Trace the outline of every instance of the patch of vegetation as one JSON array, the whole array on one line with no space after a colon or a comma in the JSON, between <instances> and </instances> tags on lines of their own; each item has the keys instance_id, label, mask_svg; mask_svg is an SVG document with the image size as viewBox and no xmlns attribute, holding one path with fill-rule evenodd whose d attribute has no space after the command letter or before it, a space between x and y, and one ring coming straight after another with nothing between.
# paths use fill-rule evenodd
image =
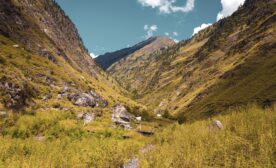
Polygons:
<instances>
[{"instance_id":1,"label":"patch of vegetation","mask_svg":"<svg viewBox=\"0 0 276 168\"><path fill-rule=\"evenodd\" d=\"M167 128L161 133L156 136L156 144L153 150L145 154L141 155L141 167L149 168L186 167L274 167L276 164L276 158L275 154L276 148L276 129L276 115L275 106L271 109L262 109L255 106L248 106L247 108L243 108L236 110L229 110L230 115L217 116L210 120L198 121L191 124L177 125L173 125ZM210 125L214 119L221 121L223 125L223 129L211 129Z\"/></svg>"}]
</instances>

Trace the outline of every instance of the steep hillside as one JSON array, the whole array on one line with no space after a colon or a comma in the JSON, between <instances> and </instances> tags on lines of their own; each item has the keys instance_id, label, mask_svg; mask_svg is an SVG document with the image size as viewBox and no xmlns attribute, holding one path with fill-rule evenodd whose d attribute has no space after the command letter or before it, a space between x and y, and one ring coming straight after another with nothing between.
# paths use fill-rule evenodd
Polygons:
<instances>
[{"instance_id":1,"label":"steep hillside","mask_svg":"<svg viewBox=\"0 0 276 168\"><path fill-rule=\"evenodd\" d=\"M139 149L148 139L136 131L137 123L134 116L143 116L143 120L139 124L149 124L145 121L147 114L144 106L126 97L127 92L118 85L115 80L106 75L94 62L86 50L74 25L70 20L53 0L0 0L0 133L1 137L0 156L0 167L112 167L119 167ZM124 137L134 138L124 141ZM68 148L66 154L61 152ZM8 155L9 151L16 155ZM51 151L51 155L44 151ZM33 157L27 159L26 155Z\"/></svg>"},{"instance_id":2,"label":"steep hillside","mask_svg":"<svg viewBox=\"0 0 276 168\"><path fill-rule=\"evenodd\" d=\"M120 68L118 65L116 69L111 69L116 79L126 79L132 82L142 81L139 90L134 93L139 95L140 101L146 104L150 109L156 113L169 114L173 115L178 114L182 121L211 116L223 112L230 107L242 105L252 102L256 102L266 105L272 104L275 100L276 95L275 88L276 84L275 59L275 1L271 0L260 1L254 0L247 0L243 7L242 7L230 17L221 20L210 27L202 31L190 39L173 46L150 59L143 60L143 65L136 69L127 72L128 76L123 78L121 74L126 73L125 67L132 67L133 62ZM126 83L124 88L129 89Z\"/></svg>"},{"instance_id":3,"label":"steep hillside","mask_svg":"<svg viewBox=\"0 0 276 168\"><path fill-rule=\"evenodd\" d=\"M113 64L123 59L124 58L126 58L133 54L138 52L138 53L142 54L146 53L149 54L161 49L165 48L174 44L174 41L170 39L163 37L152 37L131 47L119 50L111 53L107 53L103 55L99 56L95 59L96 63L105 70L107 69Z\"/></svg>"},{"instance_id":4,"label":"steep hillside","mask_svg":"<svg viewBox=\"0 0 276 168\"><path fill-rule=\"evenodd\" d=\"M62 57L75 68L81 71L83 71L96 76L96 68L94 63L88 54L82 42L74 25L55 2L51 0L25 0L21 1L13 0L1 0L1 22L6 24L1 24L0 29L1 34L13 40L17 43L25 47L25 49L34 52L50 59L55 63L57 55L58 56Z\"/></svg>"},{"instance_id":5,"label":"steep hillside","mask_svg":"<svg viewBox=\"0 0 276 168\"><path fill-rule=\"evenodd\" d=\"M151 79L158 68L157 67L161 65L159 65L157 60L156 60L158 55L167 48L175 44L173 40L165 37L155 37L155 41L132 53L127 56L127 57L116 62L107 69L107 72L117 80L119 84L135 94L134 96L136 96L144 90L150 81L149 79Z\"/></svg>"},{"instance_id":6,"label":"steep hillside","mask_svg":"<svg viewBox=\"0 0 276 168\"><path fill-rule=\"evenodd\" d=\"M86 50L82 42L74 25L55 2L51 0L0 0L0 81L0 111L5 117L0 119L0 132L8 132L9 128L15 126L19 119L17 115L32 115L34 119L42 113L49 114L56 110L57 115L65 113L69 115L61 117L65 120L69 118L77 121L77 114L83 114L100 115L99 120L103 120L103 123L111 123L111 114L113 110L113 105L122 103L127 107L129 112L138 112L145 107L126 97L127 92L123 89L112 79L105 74L94 62ZM52 127L48 125L39 132L33 134L47 134L44 132Z\"/></svg>"}]
</instances>

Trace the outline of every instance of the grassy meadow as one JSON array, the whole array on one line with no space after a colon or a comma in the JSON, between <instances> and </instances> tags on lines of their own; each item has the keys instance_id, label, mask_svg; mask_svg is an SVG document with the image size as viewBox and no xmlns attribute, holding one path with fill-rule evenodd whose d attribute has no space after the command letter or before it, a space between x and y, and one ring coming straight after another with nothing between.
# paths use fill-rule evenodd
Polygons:
<instances>
[{"instance_id":1,"label":"grassy meadow","mask_svg":"<svg viewBox=\"0 0 276 168\"><path fill-rule=\"evenodd\" d=\"M101 168L112 167L117 168L135 157L139 158L139 166L144 168L192 167L257 167L275 167L276 163L276 143L275 139L276 131L276 118L275 107L270 109L263 109L256 106L249 106L246 108L242 108L234 110L230 110L228 115L222 115L209 119L181 125L174 123L162 128L152 137L145 137L133 131L126 131L120 128L115 128L107 127L94 123L84 126L76 121L63 119L58 121L47 129L45 137L41 137L34 134L37 125L44 125L42 124L32 124L32 120L28 117L24 116L10 129L5 134L0 137L0 167L97 167ZM223 129L210 129L209 125L211 124L213 120L220 120L223 125ZM140 150L150 144L154 147L144 153ZM89 128L98 127L103 129L95 131L88 131ZM23 133L24 129L32 132L27 135ZM128 138L123 137L128 133ZM22 134L14 134L19 132L20 130Z\"/></svg>"},{"instance_id":2,"label":"grassy meadow","mask_svg":"<svg viewBox=\"0 0 276 168\"><path fill-rule=\"evenodd\" d=\"M212 119L195 122L191 124L177 125L173 125L163 130L155 139L155 148L150 152L141 155L141 167L159 168L176 167L200 168L203 167L269 167L275 167L276 163L276 116L275 107L271 109L262 109L252 105L251 107L243 108L231 111L229 115L217 116ZM223 129L221 130L214 130L209 128L208 126L214 119L222 121Z\"/></svg>"}]
</instances>

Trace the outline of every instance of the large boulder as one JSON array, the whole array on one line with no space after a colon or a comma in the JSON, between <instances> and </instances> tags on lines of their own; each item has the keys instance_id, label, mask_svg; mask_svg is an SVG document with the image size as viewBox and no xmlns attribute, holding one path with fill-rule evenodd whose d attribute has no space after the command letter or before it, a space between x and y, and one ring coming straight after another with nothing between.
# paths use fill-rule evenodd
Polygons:
<instances>
[{"instance_id":1,"label":"large boulder","mask_svg":"<svg viewBox=\"0 0 276 168\"><path fill-rule=\"evenodd\" d=\"M22 85L17 84L12 82L6 81L4 80L6 79L1 79L0 82L0 93L2 93L0 100L2 97L2 100L5 106L10 109L19 109L27 105L27 100L31 97L36 94L37 91L33 89L33 90L30 89L26 82L23 82Z\"/></svg>"},{"instance_id":2,"label":"large boulder","mask_svg":"<svg viewBox=\"0 0 276 168\"><path fill-rule=\"evenodd\" d=\"M115 124L123 126L125 129L129 129L131 128L130 124L131 120L131 115L130 115L125 107L126 106L124 106L120 104L116 105L115 105L113 109L112 120Z\"/></svg>"},{"instance_id":3,"label":"large boulder","mask_svg":"<svg viewBox=\"0 0 276 168\"><path fill-rule=\"evenodd\" d=\"M91 107L106 107L108 104L108 102L101 97L96 93L92 91L91 92L85 93L76 93L70 94L68 95L68 99L74 104L78 106Z\"/></svg>"}]
</instances>

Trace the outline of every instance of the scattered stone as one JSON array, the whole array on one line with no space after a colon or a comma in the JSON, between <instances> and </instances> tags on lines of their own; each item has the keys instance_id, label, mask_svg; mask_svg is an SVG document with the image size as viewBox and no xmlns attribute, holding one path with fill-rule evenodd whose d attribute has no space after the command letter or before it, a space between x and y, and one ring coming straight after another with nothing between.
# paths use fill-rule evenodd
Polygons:
<instances>
[{"instance_id":1,"label":"scattered stone","mask_svg":"<svg viewBox=\"0 0 276 168\"><path fill-rule=\"evenodd\" d=\"M213 123L213 125L219 129L222 129L223 127L222 123L218 120L215 120Z\"/></svg>"},{"instance_id":2,"label":"scattered stone","mask_svg":"<svg viewBox=\"0 0 276 168\"><path fill-rule=\"evenodd\" d=\"M29 88L28 90L27 84L23 82L22 88L17 84L10 82L1 82L0 80L0 90L3 90L5 93L6 94L4 102L5 106L8 108L18 109L22 107L27 104L27 100L30 95L31 94Z\"/></svg>"},{"instance_id":3,"label":"scattered stone","mask_svg":"<svg viewBox=\"0 0 276 168\"><path fill-rule=\"evenodd\" d=\"M50 87L53 89L58 89L58 87L53 84L50 84Z\"/></svg>"},{"instance_id":4,"label":"scattered stone","mask_svg":"<svg viewBox=\"0 0 276 168\"><path fill-rule=\"evenodd\" d=\"M45 48L41 50L39 54L43 56L44 57L45 57L51 61L55 63L57 63L57 61L53 54Z\"/></svg>"},{"instance_id":5,"label":"scattered stone","mask_svg":"<svg viewBox=\"0 0 276 168\"><path fill-rule=\"evenodd\" d=\"M45 95L42 99L42 101L46 101L52 98L51 94L49 94Z\"/></svg>"},{"instance_id":6,"label":"scattered stone","mask_svg":"<svg viewBox=\"0 0 276 168\"><path fill-rule=\"evenodd\" d=\"M131 127L130 125L131 117L126 108L125 107L125 106L118 104L120 105L115 105L113 109L112 120L115 124L123 126L126 129L130 129Z\"/></svg>"},{"instance_id":7,"label":"scattered stone","mask_svg":"<svg viewBox=\"0 0 276 168\"><path fill-rule=\"evenodd\" d=\"M122 166L122 168L138 168L138 164L139 160L138 158L134 158L130 160L126 165Z\"/></svg>"},{"instance_id":8,"label":"scattered stone","mask_svg":"<svg viewBox=\"0 0 276 168\"><path fill-rule=\"evenodd\" d=\"M166 112L166 110L159 109L155 109L154 111L157 117L162 117Z\"/></svg>"},{"instance_id":9,"label":"scattered stone","mask_svg":"<svg viewBox=\"0 0 276 168\"><path fill-rule=\"evenodd\" d=\"M4 118L7 117L7 112L3 111L0 111L0 118Z\"/></svg>"},{"instance_id":10,"label":"scattered stone","mask_svg":"<svg viewBox=\"0 0 276 168\"><path fill-rule=\"evenodd\" d=\"M214 131L223 129L223 126L221 122L222 121L217 120L213 121L211 124L210 123L208 127L210 131Z\"/></svg>"},{"instance_id":11,"label":"scattered stone","mask_svg":"<svg viewBox=\"0 0 276 168\"><path fill-rule=\"evenodd\" d=\"M142 117L140 116L135 118L137 119L136 120L140 122L142 119Z\"/></svg>"},{"instance_id":12,"label":"scattered stone","mask_svg":"<svg viewBox=\"0 0 276 168\"><path fill-rule=\"evenodd\" d=\"M87 124L94 121L95 119L94 113L87 113L83 115L84 124Z\"/></svg>"},{"instance_id":13,"label":"scattered stone","mask_svg":"<svg viewBox=\"0 0 276 168\"><path fill-rule=\"evenodd\" d=\"M48 84L50 85L51 83L52 85L55 80L53 78L46 76L45 76L44 81Z\"/></svg>"},{"instance_id":14,"label":"scattered stone","mask_svg":"<svg viewBox=\"0 0 276 168\"><path fill-rule=\"evenodd\" d=\"M44 136L38 136L34 138L38 141L43 141L47 138Z\"/></svg>"},{"instance_id":15,"label":"scattered stone","mask_svg":"<svg viewBox=\"0 0 276 168\"><path fill-rule=\"evenodd\" d=\"M70 91L70 88L66 86L65 86L61 92L61 93L65 93Z\"/></svg>"},{"instance_id":16,"label":"scattered stone","mask_svg":"<svg viewBox=\"0 0 276 168\"><path fill-rule=\"evenodd\" d=\"M62 94L58 94L57 97L57 99L60 99L64 96Z\"/></svg>"},{"instance_id":17,"label":"scattered stone","mask_svg":"<svg viewBox=\"0 0 276 168\"><path fill-rule=\"evenodd\" d=\"M95 121L95 114L91 112L89 112L87 113L82 114L82 113L77 114L77 119L79 120L83 120L85 125L90 123L94 121Z\"/></svg>"},{"instance_id":18,"label":"scattered stone","mask_svg":"<svg viewBox=\"0 0 276 168\"><path fill-rule=\"evenodd\" d=\"M78 113L76 117L77 117L78 120L81 120L83 116L83 114L82 113Z\"/></svg>"},{"instance_id":19,"label":"scattered stone","mask_svg":"<svg viewBox=\"0 0 276 168\"><path fill-rule=\"evenodd\" d=\"M12 46L15 48L19 48L19 46L20 45L16 44Z\"/></svg>"},{"instance_id":20,"label":"scattered stone","mask_svg":"<svg viewBox=\"0 0 276 168\"><path fill-rule=\"evenodd\" d=\"M92 91L88 93L78 93L70 94L68 95L68 99L74 104L78 106L91 107L106 107L108 104L108 102L102 98L97 94L94 92Z\"/></svg>"}]
</instances>

